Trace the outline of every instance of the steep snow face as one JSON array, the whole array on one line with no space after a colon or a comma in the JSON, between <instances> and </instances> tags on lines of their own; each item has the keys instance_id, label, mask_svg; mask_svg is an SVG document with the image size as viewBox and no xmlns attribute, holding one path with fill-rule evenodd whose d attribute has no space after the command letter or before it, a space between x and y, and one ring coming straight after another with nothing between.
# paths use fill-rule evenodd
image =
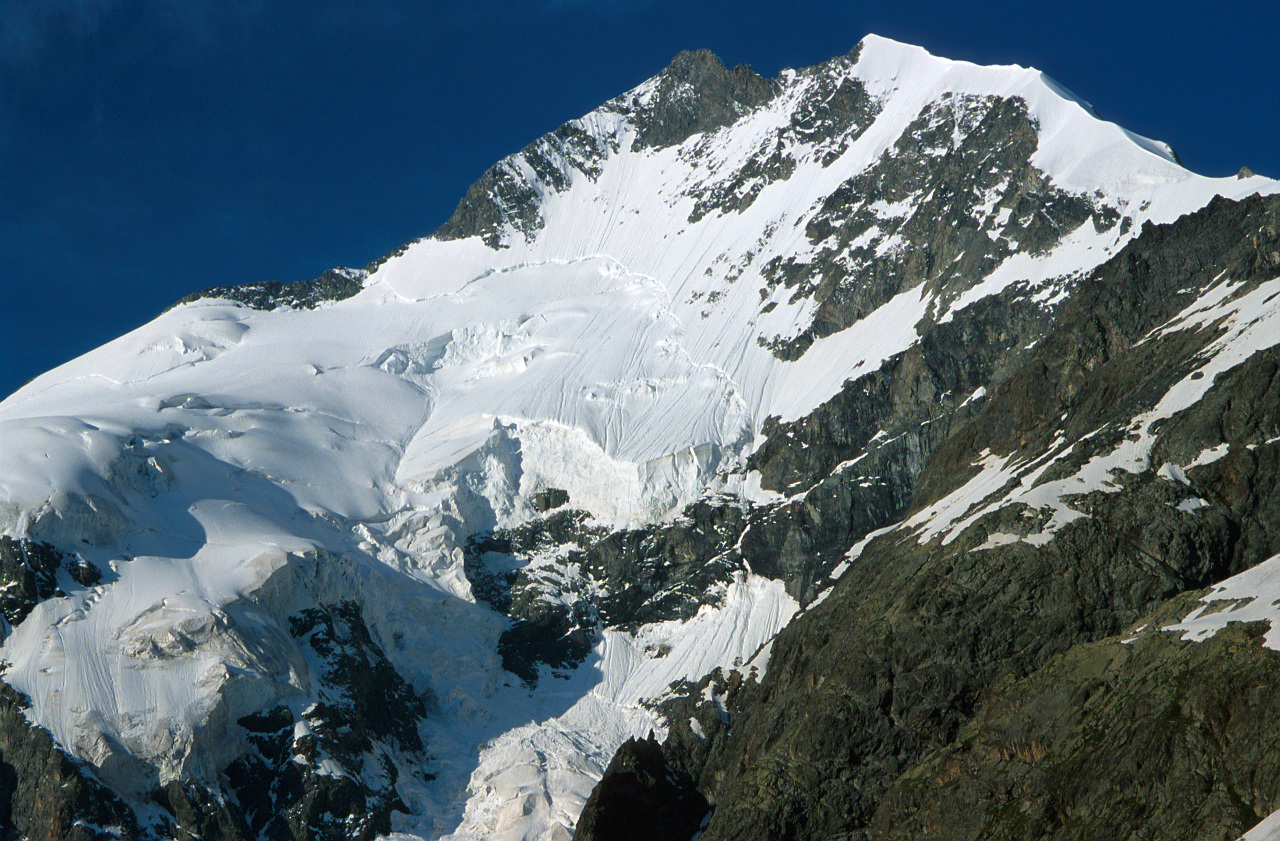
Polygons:
<instances>
[{"instance_id":1,"label":"steep snow face","mask_svg":"<svg viewBox=\"0 0 1280 841\"><path fill-rule=\"evenodd\" d=\"M309 605L355 599L386 657L434 710L420 725L432 764L399 766L404 831L426 836L535 838L563 833L618 743L659 724L639 703L674 680L750 659L797 608L776 582L745 576L694 619L628 634L611 630L571 680L531 694L502 671L494 647L506 620L473 600L462 554L468 536L530 519L536 493L557 487L601 522L622 525L659 521L708 491L753 487L742 468L768 417L803 418L853 377L914 344L916 324L1022 281L1049 305L1067 281L1111 255L1147 221L1168 221L1221 193L1233 197L1279 189L1268 179L1205 179L1182 170L1163 147L1093 118L1086 106L1034 70L975 67L871 36L850 56L771 80L709 68L734 94L710 118L671 135L657 120L699 93L670 70L497 165L437 238L418 241L376 267L358 295L316 310L256 311L217 300L196 300L30 383L0 406L0 532L51 542L106 571L103 582L42 603L5 641L6 680L32 698L31 717L120 791L139 798L173 778L210 784L246 746L242 717L277 705L302 713L320 692L323 668L291 632L290 618ZM954 186L929 174L976 152L969 138L1001 118L1016 129L1008 149L1017 183L993 161L990 180L962 184L974 237L959 253L924 255L921 207ZM872 265L891 268L898 286L843 288L840 278ZM869 171L899 173L881 196L863 190ZM851 326L831 317L856 310Z\"/></svg>"}]
</instances>

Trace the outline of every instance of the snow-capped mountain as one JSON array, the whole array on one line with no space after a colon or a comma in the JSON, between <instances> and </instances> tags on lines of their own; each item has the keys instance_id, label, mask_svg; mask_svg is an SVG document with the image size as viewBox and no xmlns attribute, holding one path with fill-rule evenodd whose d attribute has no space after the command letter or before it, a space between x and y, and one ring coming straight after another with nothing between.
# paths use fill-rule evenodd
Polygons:
<instances>
[{"instance_id":1,"label":"snow-capped mountain","mask_svg":"<svg viewBox=\"0 0 1280 841\"><path fill-rule=\"evenodd\" d=\"M1127 133L1034 69L972 66L871 35L846 56L769 80L703 53L683 53L661 74L493 166L438 231L361 270L338 269L310 283L217 288L186 300L134 332L34 380L0 405L0 518L4 627L0 754L17 769L12 820L29 837L343 838L568 838L605 767L624 743L684 773L668 800L715 794L707 838L798 828L814 837L870 824L889 780L952 743L996 678L1030 676L1052 653L1119 633L1175 593L1217 583L1280 550L1265 527L1254 548L1190 573L1143 544L1176 583L1113 607L1114 619L1056 631L1057 648L972 661L938 732L893 720L919 742L857 784L874 795L832 817L803 798L759 804L731 791L782 744L770 730L725 722L791 721L770 703L814 678L798 652L823 649L803 634L825 621L828 639L865 626L883 606L851 582L905 541L930 555L894 572L894 592L912 592L911 570L1016 552L1051 558L1065 535L1129 486L1121 477L1159 471L1177 512L1210 507L1195 478L1235 444L1166 444L1168 426L1279 342L1274 200L1280 184L1262 177L1207 179L1184 170L1168 147ZM1113 399L1083 408L1071 401L1124 354L1151 377L1108 380ZM1271 586L1262 566L1222 587L1235 600ZM608 824L607 792L591 805L593 827ZM1216 622L1204 609L1184 627L1199 634Z\"/></svg>"}]
</instances>

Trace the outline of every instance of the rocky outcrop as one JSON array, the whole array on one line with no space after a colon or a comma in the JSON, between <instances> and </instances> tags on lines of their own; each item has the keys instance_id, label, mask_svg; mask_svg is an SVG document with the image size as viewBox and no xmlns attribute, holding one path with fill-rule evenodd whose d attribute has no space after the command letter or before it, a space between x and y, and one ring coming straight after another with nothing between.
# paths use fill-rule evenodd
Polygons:
<instances>
[{"instance_id":1,"label":"rocky outcrop","mask_svg":"<svg viewBox=\"0 0 1280 841\"><path fill-rule=\"evenodd\" d=\"M598 787L586 804L574 835L575 841L685 841L697 831L708 813L707 803L689 777L667 763L659 744L651 732L646 740L630 739L621 746L606 769L607 782Z\"/></svg>"},{"instance_id":2,"label":"rocky outcrop","mask_svg":"<svg viewBox=\"0 0 1280 841\"><path fill-rule=\"evenodd\" d=\"M877 162L836 189L823 202L805 229L813 254L775 257L764 269L770 292L780 285L792 291L792 301L810 297L818 304L811 324L793 337L777 337L768 344L781 359L798 359L816 339L844 330L903 292L923 284L946 305L1016 252L1041 254L1087 221L1100 231L1115 227L1121 215L1099 198L1072 194L1055 185L1030 163L1039 141L1025 101L1015 98L948 96L925 108Z\"/></svg>"},{"instance_id":3,"label":"rocky outcrop","mask_svg":"<svg viewBox=\"0 0 1280 841\"><path fill-rule=\"evenodd\" d=\"M492 249L507 247L507 231L511 229L529 239L542 228L541 203L544 192L558 192L567 189L576 171L594 179L599 172L599 163L609 146L574 123L568 123L487 170L469 189L449 219L432 234L433 238L446 241L478 236Z\"/></svg>"},{"instance_id":4,"label":"rocky outcrop","mask_svg":"<svg viewBox=\"0 0 1280 841\"><path fill-rule=\"evenodd\" d=\"M68 584L81 587L91 587L101 580L101 571L79 558L65 556L50 544L0 534L0 615L10 628L19 625L40 601L64 594L58 581L60 571L68 580Z\"/></svg>"},{"instance_id":5,"label":"rocky outcrop","mask_svg":"<svg viewBox=\"0 0 1280 841\"><path fill-rule=\"evenodd\" d=\"M757 142L756 153L730 163L731 170L690 191L696 202L687 220L692 224L714 214L741 213L751 206L766 187L777 181L791 178L798 163L789 151L794 147L813 144L816 157L823 166L830 166L872 123L882 108L861 82L842 72L857 62L857 49L851 54L806 70L790 71L789 83L802 86L803 93L791 107L791 120ZM658 106L643 117L649 137L660 132L680 141L687 139L683 132L668 128L683 123L665 113L681 109L699 114L695 119L706 137L688 153L694 160L714 153L714 130L729 125L752 107L766 106L772 99L758 81L754 95L737 96L723 93L709 102L701 87L674 88L666 75L659 87ZM754 76L747 68L736 68L730 78L749 80ZM702 54L694 54L704 61L715 61ZM774 87L781 89L783 84L775 81ZM721 77L729 75L720 67ZM680 90L687 91L681 101Z\"/></svg>"},{"instance_id":6,"label":"rocky outcrop","mask_svg":"<svg viewBox=\"0 0 1280 841\"><path fill-rule=\"evenodd\" d=\"M91 772L57 747L48 733L26 720L23 711L28 701L5 683L0 683L0 840L11 841L127 841L146 838L140 830L132 810L116 795L98 782Z\"/></svg>"},{"instance_id":7,"label":"rocky outcrop","mask_svg":"<svg viewBox=\"0 0 1280 841\"><path fill-rule=\"evenodd\" d=\"M745 113L769 102L779 92L777 82L762 78L745 64L729 70L708 50L679 52L667 68L653 80L654 88L648 100L631 111L636 127L635 149L674 147L695 134L707 133L733 124Z\"/></svg>"},{"instance_id":8,"label":"rocky outcrop","mask_svg":"<svg viewBox=\"0 0 1280 841\"><path fill-rule=\"evenodd\" d=\"M830 583L827 574L839 563L850 546L868 534L900 520L914 497L916 484L933 451L984 406L987 391L1004 382L1029 354L1028 348L1053 321L1054 308L1037 303L1021 285L964 308L945 323L923 326L919 344L885 362L879 370L847 382L840 392L803 419L784 424L770 418L764 425L765 443L748 459L748 467L759 471L762 486L792 498L759 514L744 535L739 548L756 573L787 580L789 592L805 605Z\"/></svg>"},{"instance_id":9,"label":"rocky outcrop","mask_svg":"<svg viewBox=\"0 0 1280 841\"><path fill-rule=\"evenodd\" d=\"M299 709L281 705L244 716L237 722L247 735L249 751L225 769L226 791L210 791L195 783L171 780L152 797L167 815L164 831L170 837L192 841L369 841L391 831L391 813L405 808L396 790L402 762L422 763L428 759L417 726L427 714L426 701L399 676L371 635L358 605L348 601L306 609L290 619L292 634L308 649L318 672L319 699Z\"/></svg>"},{"instance_id":10,"label":"rocky outcrop","mask_svg":"<svg viewBox=\"0 0 1280 841\"><path fill-rule=\"evenodd\" d=\"M242 718L239 723L247 730L256 749L227 770L251 837L335 841L368 841L391 830L390 813L404 807L396 791L397 756L425 762L418 724L428 714L422 698L399 676L370 634L358 605L351 601L307 609L291 619L292 633L312 651L321 665L320 699L297 715L283 706Z\"/></svg>"},{"instance_id":11,"label":"rocky outcrop","mask_svg":"<svg viewBox=\"0 0 1280 841\"><path fill-rule=\"evenodd\" d=\"M252 309L268 311L284 307L303 309L313 309L326 302L339 301L353 296L361 290L368 271L341 267L328 270L316 279L286 283L267 281L231 286L218 286L199 291L180 299L174 307L203 299L219 299L230 300Z\"/></svg>"},{"instance_id":12,"label":"rocky outcrop","mask_svg":"<svg viewBox=\"0 0 1280 841\"><path fill-rule=\"evenodd\" d=\"M1192 643L1152 629L1133 640L1117 639L1076 647L1023 680L997 686L954 742L902 775L885 794L871 824L874 838L962 841L969 839L1080 839L1153 837L1202 841L1237 837L1280 806L1280 758L1272 748L1280 698L1276 691L1280 654L1261 645L1266 623L1234 624L1205 641Z\"/></svg>"},{"instance_id":13,"label":"rocky outcrop","mask_svg":"<svg viewBox=\"0 0 1280 841\"><path fill-rule=\"evenodd\" d=\"M468 543L466 571L476 595L513 619L511 627L500 637L499 650L505 668L533 685L543 664L557 671L575 666L588 656L603 627L631 629L652 621L692 617L703 604L716 603L721 589L743 565L733 548L747 521L748 513L734 504L702 502L689 506L682 517L670 523L646 529L611 531L594 524L585 512L564 509L514 528L478 535Z\"/></svg>"},{"instance_id":14,"label":"rocky outcrop","mask_svg":"<svg viewBox=\"0 0 1280 841\"><path fill-rule=\"evenodd\" d=\"M972 453L987 448L998 454L1044 446L1060 429L1051 421L1068 412L1060 431L1071 441L1090 434L1099 422L1116 424L1132 419L1138 402L1150 403L1168 387L1204 362L1196 357L1218 334L1212 329L1174 331L1135 347L1142 338L1183 309L1228 271L1237 296L1280 272L1280 219L1275 198L1255 196L1238 203L1218 197L1205 208L1164 226L1145 225L1142 234L1094 272L1065 305L1059 325L1035 348L1034 357L993 396L975 422L939 447L935 467L922 481L919 499L934 499L966 480ZM1032 441L1033 430L1042 437Z\"/></svg>"},{"instance_id":15,"label":"rocky outcrop","mask_svg":"<svg viewBox=\"0 0 1280 841\"><path fill-rule=\"evenodd\" d=\"M491 248L506 248L509 230L530 240L542 227L541 207L544 194L566 191L576 174L592 179L598 176L603 155L618 149L616 137L595 137L578 122L569 122L490 168L472 185L450 218L431 235L438 240L455 240L478 236ZM778 83L761 78L745 65L728 71L711 52L705 50L679 53L668 68L653 80L654 90L643 103L624 96L605 104L604 110L626 116L635 127L634 149L674 146L693 135L729 126L745 113L768 102L778 91Z\"/></svg>"}]
</instances>

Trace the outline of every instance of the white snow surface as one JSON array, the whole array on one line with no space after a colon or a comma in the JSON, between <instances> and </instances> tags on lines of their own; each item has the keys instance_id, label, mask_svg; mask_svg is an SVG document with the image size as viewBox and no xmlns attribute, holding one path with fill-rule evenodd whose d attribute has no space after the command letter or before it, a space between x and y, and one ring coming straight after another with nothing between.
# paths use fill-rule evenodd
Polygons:
<instances>
[{"instance_id":1,"label":"white snow surface","mask_svg":"<svg viewBox=\"0 0 1280 841\"><path fill-rule=\"evenodd\" d=\"M1200 606L1179 623L1163 627L1162 630L1180 632L1184 639L1198 641L1211 637L1230 623L1264 621L1270 624L1270 629L1264 637L1264 644L1275 651L1280 649L1280 554L1217 585L1202 597Z\"/></svg>"},{"instance_id":2,"label":"white snow surface","mask_svg":"<svg viewBox=\"0 0 1280 841\"><path fill-rule=\"evenodd\" d=\"M1025 97L1041 135L1034 162L1065 190L1103 194L1136 223L1170 221L1221 194L1236 197L1279 188L1269 179L1207 179L1181 169L1162 146L1094 118L1087 107L1034 69L971 66L871 35L856 61L832 67L864 81L884 107L872 126L826 167L814 148L794 144L795 172L769 185L743 212L688 221L696 190L732 177L741 161L773 143L813 75L785 72L781 96L710 138L695 136L676 148L632 150L633 130L616 106L653 95L650 82L575 123L608 147L595 179L571 168L568 190L544 190L536 235L507 231L505 248L491 249L479 239L418 241L374 270L359 295L315 310L259 312L214 299L187 304L31 382L0 405L0 532L50 542L112 571L99 585L44 602L4 641L5 680L31 697L30 716L119 790L139 798L155 783L182 776L211 782L245 744L236 718L277 703L303 705L314 691L314 669L288 634L286 618L307 605L349 597L360 602L377 641L415 689L434 692L440 708L423 727L434 782L402 768L400 794L410 808L395 837L567 839L583 801L621 740L663 725L637 703L677 680L750 660L797 609L778 583L745 576L690 622L648 626L634 636L609 630L589 661L566 679L547 677L532 694L501 669L494 646L506 620L474 600L462 567L462 543L474 532L530 519L534 492L556 486L600 521L621 525L659 521L711 489L766 496L750 478L724 479L756 445L766 417L801 418L855 377L916 342L915 324L937 303L920 288L903 292L853 328L820 340L796 362L781 362L756 341L803 330L813 304L778 290L763 313L761 268L771 256L811 251L803 230L825 196L880 157L924 106L947 91ZM953 308L1022 280L1038 283L1089 269L1123 246L1127 236L1085 226L1047 254L1009 259ZM1010 478L1010 466L992 458L983 479L930 516L949 523ZM1179 405L1213 380L1209 375L1169 399ZM507 163L534 178L522 157Z\"/></svg>"}]
</instances>

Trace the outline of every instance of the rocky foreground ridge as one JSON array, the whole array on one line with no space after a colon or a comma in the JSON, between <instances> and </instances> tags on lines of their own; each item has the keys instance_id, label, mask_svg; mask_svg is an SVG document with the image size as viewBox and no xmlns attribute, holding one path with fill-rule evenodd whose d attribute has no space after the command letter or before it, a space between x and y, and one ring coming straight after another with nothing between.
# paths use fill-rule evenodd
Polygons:
<instances>
[{"instance_id":1,"label":"rocky foreground ridge","mask_svg":"<svg viewBox=\"0 0 1280 841\"><path fill-rule=\"evenodd\" d=\"M1277 344L1280 340L1280 186L1266 178L1206 179L1185 171L1167 147L1123 132L1035 70L975 67L871 36L845 57L770 79L687 52L659 75L493 166L437 232L359 270L336 269L313 281L216 287L184 299L147 326L32 382L0 406L0 603L4 690L0 697L0 824L7 838L373 839L378 838L1235 838L1280 809L1272 726L1277 679L1271 566L1279 563Z\"/></svg>"}]
</instances>

